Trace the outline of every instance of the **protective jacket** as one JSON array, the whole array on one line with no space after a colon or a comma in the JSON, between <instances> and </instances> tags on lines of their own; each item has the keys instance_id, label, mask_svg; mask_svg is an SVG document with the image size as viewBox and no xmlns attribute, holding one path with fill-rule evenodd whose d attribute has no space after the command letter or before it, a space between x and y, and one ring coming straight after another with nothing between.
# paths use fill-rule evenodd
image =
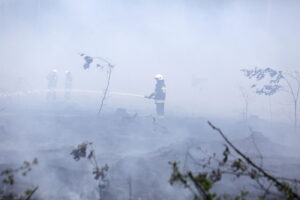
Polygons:
<instances>
[{"instance_id":1,"label":"protective jacket","mask_svg":"<svg viewBox=\"0 0 300 200\"><path fill-rule=\"evenodd\" d=\"M152 93L149 97L149 98L153 98L155 101L155 103L165 103L166 95L166 86L164 80L160 80L156 82L155 92Z\"/></svg>"},{"instance_id":2,"label":"protective jacket","mask_svg":"<svg viewBox=\"0 0 300 200\"><path fill-rule=\"evenodd\" d=\"M47 77L48 81L48 87L49 89L56 88L58 80L57 74L54 72L50 72Z\"/></svg>"}]
</instances>

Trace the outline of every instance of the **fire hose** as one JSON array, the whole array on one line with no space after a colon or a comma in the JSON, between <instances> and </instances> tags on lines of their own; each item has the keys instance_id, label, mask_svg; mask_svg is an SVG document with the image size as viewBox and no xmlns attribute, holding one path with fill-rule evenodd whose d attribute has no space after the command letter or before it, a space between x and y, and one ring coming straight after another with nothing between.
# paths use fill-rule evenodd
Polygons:
<instances>
[{"instance_id":1,"label":"fire hose","mask_svg":"<svg viewBox=\"0 0 300 200\"><path fill-rule=\"evenodd\" d=\"M102 91L90 90L84 90L74 89L70 90L66 89L44 89L40 90L19 91L7 93L0 93L0 98L3 98L17 96L23 96L35 94L41 94L51 92L65 93L68 92L74 93L89 94L97 94L99 95L103 93ZM116 92L109 92L109 95L129 96L134 97L144 97L144 95L130 93Z\"/></svg>"}]
</instances>

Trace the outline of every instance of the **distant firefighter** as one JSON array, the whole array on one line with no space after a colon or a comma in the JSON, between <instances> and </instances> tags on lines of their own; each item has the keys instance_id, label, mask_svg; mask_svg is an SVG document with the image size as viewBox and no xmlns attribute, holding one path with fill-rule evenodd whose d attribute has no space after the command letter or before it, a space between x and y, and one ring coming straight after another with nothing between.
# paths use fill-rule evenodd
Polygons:
<instances>
[{"instance_id":1,"label":"distant firefighter","mask_svg":"<svg viewBox=\"0 0 300 200\"><path fill-rule=\"evenodd\" d=\"M47 78L48 82L48 91L49 89L47 96L47 98L51 100L55 100L56 98L56 94L55 90L57 86L58 78L57 71L58 70L54 69L48 74Z\"/></svg>"},{"instance_id":2,"label":"distant firefighter","mask_svg":"<svg viewBox=\"0 0 300 200\"><path fill-rule=\"evenodd\" d=\"M71 91L70 91L72 88L72 75L70 71L66 71L65 74L65 99L70 99L71 97Z\"/></svg>"},{"instance_id":3,"label":"distant firefighter","mask_svg":"<svg viewBox=\"0 0 300 200\"><path fill-rule=\"evenodd\" d=\"M159 119L163 119L164 117L164 108L166 96L166 87L165 83L164 78L161 74L156 74L155 77L156 82L155 91L151 94L149 96L145 96L145 98L154 99L155 101L157 115Z\"/></svg>"}]
</instances>

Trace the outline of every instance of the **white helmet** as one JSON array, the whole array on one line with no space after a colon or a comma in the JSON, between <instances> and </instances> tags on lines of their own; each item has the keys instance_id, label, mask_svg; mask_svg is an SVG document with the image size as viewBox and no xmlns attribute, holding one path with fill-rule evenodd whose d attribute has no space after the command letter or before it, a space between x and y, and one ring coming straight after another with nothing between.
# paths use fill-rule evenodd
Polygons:
<instances>
[{"instance_id":1,"label":"white helmet","mask_svg":"<svg viewBox=\"0 0 300 200\"><path fill-rule=\"evenodd\" d=\"M160 80L164 80L164 78L161 74L157 74L156 76L155 74L155 79Z\"/></svg>"},{"instance_id":2,"label":"white helmet","mask_svg":"<svg viewBox=\"0 0 300 200\"><path fill-rule=\"evenodd\" d=\"M52 72L57 73L57 70L55 69L53 69Z\"/></svg>"}]
</instances>

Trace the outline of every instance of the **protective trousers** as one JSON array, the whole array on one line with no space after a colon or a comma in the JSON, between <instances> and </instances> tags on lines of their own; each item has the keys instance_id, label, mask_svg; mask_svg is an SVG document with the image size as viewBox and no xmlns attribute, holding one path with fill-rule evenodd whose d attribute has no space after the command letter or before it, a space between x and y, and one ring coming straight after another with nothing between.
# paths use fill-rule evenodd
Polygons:
<instances>
[{"instance_id":1,"label":"protective trousers","mask_svg":"<svg viewBox=\"0 0 300 200\"><path fill-rule=\"evenodd\" d=\"M164 103L156 103L156 110L158 118L163 119L164 117Z\"/></svg>"}]
</instances>

